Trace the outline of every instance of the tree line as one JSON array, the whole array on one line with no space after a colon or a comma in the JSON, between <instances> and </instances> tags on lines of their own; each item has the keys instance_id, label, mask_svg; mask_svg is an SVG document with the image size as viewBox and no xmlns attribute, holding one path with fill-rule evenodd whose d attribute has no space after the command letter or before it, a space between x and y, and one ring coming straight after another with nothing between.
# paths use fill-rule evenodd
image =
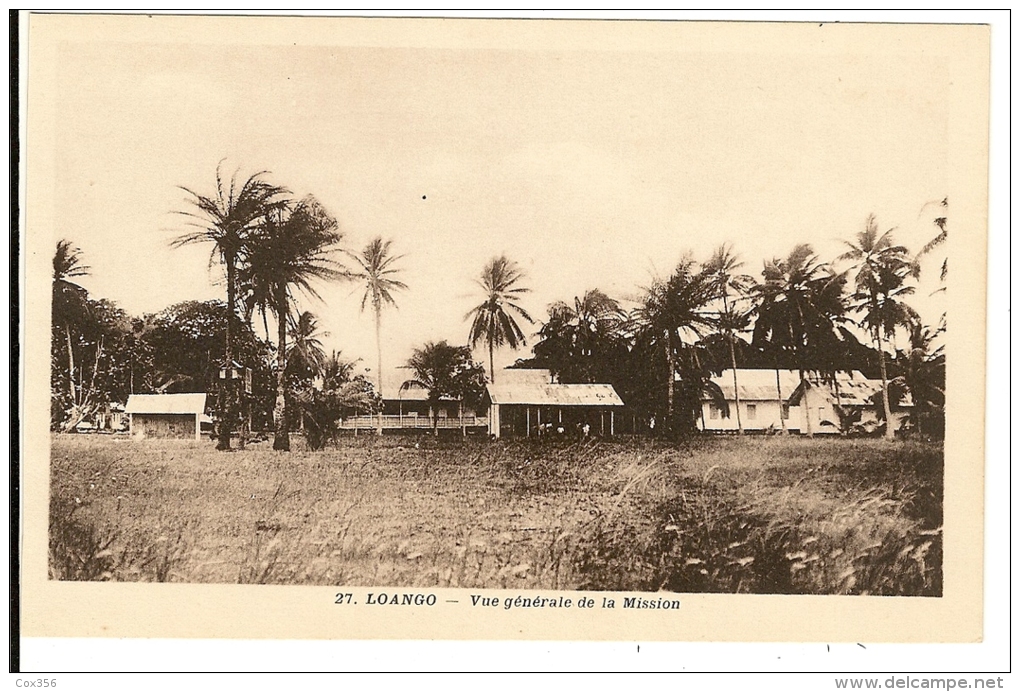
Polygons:
<instances>
[{"instance_id":1,"label":"tree line","mask_svg":"<svg viewBox=\"0 0 1020 692\"><path fill-rule=\"evenodd\" d=\"M268 183L268 172L225 178L218 167L211 195L183 187L188 202L178 213L190 228L172 240L174 248L199 243L210 247L210 262L223 270L226 301L183 302L156 314L132 317L108 300L93 300L77 281L90 272L79 249L69 240L59 241L54 255L51 360L51 427L69 431L107 402L124 402L130 393L216 390L217 448L227 450L237 430L273 428L273 449L289 450L292 426L301 426L311 447L319 447L336 437L341 420L355 412L379 414L378 433L382 431L382 315L406 289L392 241L376 236L359 252L345 248L337 220L313 196L295 197L287 188ZM920 273L918 258L946 241L946 214L936 219L938 234L916 256L895 242L893 230L881 231L873 216L833 262L823 262L806 243L765 262L759 278L743 272L744 263L730 245L723 245L702 262L685 254L668 277L653 279L630 310L595 287L572 301L552 303L538 329L532 357L516 365L548 368L562 382L610 382L635 414L662 422L656 430L679 435L696 428L703 396L721 397L711 378L729 368L737 390L737 368L791 369L830 377L857 369L882 380L880 415L888 421L893 403L907 393L913 397L915 426L926 434L939 435L943 427L945 357L937 342L946 325L925 326L908 302ZM465 345L429 342L416 349L406 364L412 374L403 385L424 387L434 408L445 397L477 405L486 381L495 382L495 350L527 346L526 330L537 322L523 306L527 278L515 261L501 255L487 262L477 280L482 301L464 317L469 326ZM354 362L336 352L326 355L315 315L301 308L301 299L316 298L322 282L358 281L364 288L360 309L370 311L376 331L377 381L355 374ZM243 398L241 381L219 376L235 367L250 369L251 397ZM472 347L488 351L488 371L472 359ZM897 331L907 334L909 348L890 348ZM738 399L735 414L743 433ZM270 334L270 315L277 331Z\"/></svg>"}]
</instances>

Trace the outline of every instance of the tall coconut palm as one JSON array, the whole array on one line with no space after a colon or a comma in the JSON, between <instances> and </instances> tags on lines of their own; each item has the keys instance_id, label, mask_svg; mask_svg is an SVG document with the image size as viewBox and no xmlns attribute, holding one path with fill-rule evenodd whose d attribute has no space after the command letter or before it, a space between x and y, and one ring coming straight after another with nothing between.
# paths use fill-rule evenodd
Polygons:
<instances>
[{"instance_id":1,"label":"tall coconut palm","mask_svg":"<svg viewBox=\"0 0 1020 692\"><path fill-rule=\"evenodd\" d=\"M734 252L731 245L723 244L716 249L704 267L717 293L716 299L721 299L722 309L719 313L719 327L729 346L738 433L742 435L744 431L740 411L740 400L735 349L736 333L746 328L749 322L747 311L738 310L735 303L743 297L754 284L752 277L737 272L745 265ZM730 297L731 291L735 296L735 301L731 302Z\"/></svg>"},{"instance_id":2,"label":"tall coconut palm","mask_svg":"<svg viewBox=\"0 0 1020 692\"><path fill-rule=\"evenodd\" d=\"M490 382L495 382L494 349L505 344L515 350L521 345L526 345L526 338L514 317L514 312L529 323L534 323L533 319L517 302L517 297L531 290L517 284L525 277L516 264L504 255L492 259L486 265L477 283L485 293L485 300L466 315L464 319L473 318L468 341L474 347L483 340L488 345Z\"/></svg>"},{"instance_id":3,"label":"tall coconut palm","mask_svg":"<svg viewBox=\"0 0 1020 692\"><path fill-rule=\"evenodd\" d=\"M361 303L362 313L370 302L374 313L377 351L377 392L383 396L383 378L381 340L381 309L387 304L397 307L393 292L408 289L407 285L394 277L400 270L392 265L403 257L390 255L391 240L384 241L381 237L376 237L359 253L347 252L361 268L351 274L353 278L362 282L365 290ZM380 409L376 434L382 435L382 414Z\"/></svg>"},{"instance_id":4,"label":"tall coconut palm","mask_svg":"<svg viewBox=\"0 0 1020 692\"><path fill-rule=\"evenodd\" d=\"M807 371L815 369L830 360L828 356L838 345L841 336L836 326L844 313L843 292L845 277L837 274L826 264L821 262L810 245L802 244L796 246L786 258L772 260L766 263L762 273L764 281L752 289L757 302L753 342L761 348L767 348L772 351L776 364L777 395L781 409L784 403L779 384L779 361L784 356L796 366L803 382ZM810 416L805 416L805 431L810 437L813 431ZM781 417L781 424L785 433L785 422Z\"/></svg>"},{"instance_id":5,"label":"tall coconut palm","mask_svg":"<svg viewBox=\"0 0 1020 692\"><path fill-rule=\"evenodd\" d=\"M886 423L885 438L893 439L895 432L891 416L884 340L893 336L898 326L906 326L917 317L915 312L902 301L902 297L912 294L915 288L905 284L908 278L917 278L919 271L917 263L910 255L906 247L894 244L892 228L880 234L875 216L871 214L866 221L864 229L858 232L854 242L843 241L848 248L838 259L852 263L850 272L854 274L855 291L852 297L855 302L855 310L861 314L861 326L868 330L878 351L882 384L882 399Z\"/></svg>"},{"instance_id":6,"label":"tall coconut palm","mask_svg":"<svg viewBox=\"0 0 1020 692\"><path fill-rule=\"evenodd\" d=\"M269 214L281 208L285 203L282 196L287 192L284 188L271 184L264 179L268 172L264 171L253 174L238 186L238 171L227 182L221 174L221 165L216 169L216 186L213 195L202 195L186 187L180 187L190 196L188 200L194 208L176 212L189 218L188 225L197 228L174 239L171 244L174 248L199 243L212 243L210 266L218 261L225 268L228 313L228 321L226 330L225 359L228 368L233 359L233 336L235 332L236 309L237 269L250 236ZM226 388L221 391L220 412L221 419L218 449L229 450L231 434L235 423L234 393Z\"/></svg>"},{"instance_id":7,"label":"tall coconut palm","mask_svg":"<svg viewBox=\"0 0 1020 692\"><path fill-rule=\"evenodd\" d=\"M88 295L86 290L73 280L89 275L90 268L82 263L82 250L73 246L71 240L63 239L58 241L53 259L52 294L52 325L51 334L55 354L59 328L63 329L68 365L68 392L72 411L80 406L79 392L75 382L75 363L72 332L76 323L81 323L88 313ZM78 420L66 421L71 426L77 424Z\"/></svg>"},{"instance_id":8,"label":"tall coconut palm","mask_svg":"<svg viewBox=\"0 0 1020 692\"><path fill-rule=\"evenodd\" d=\"M691 348L717 321L706 309L714 296L714 289L708 274L698 268L697 263L689 256L684 256L667 281L657 280L649 287L644 290L645 295L632 315L633 327L638 337L663 352L667 368L664 377L667 401L666 412L667 422L672 426L674 415L674 382L678 372L678 357L683 350ZM684 361L694 363L699 359L695 356ZM699 381L699 392L701 377L700 372L696 377Z\"/></svg>"},{"instance_id":9,"label":"tall coconut palm","mask_svg":"<svg viewBox=\"0 0 1020 692\"><path fill-rule=\"evenodd\" d=\"M277 384L276 388L274 450L289 451L290 447L286 407L288 384L287 359L287 328L292 302L297 291L318 299L313 282L317 280L336 280L346 276L342 265L333 258L342 237L336 220L312 196L282 208L275 209L251 235L245 247L245 259L242 282L251 289L259 310L273 312L277 326Z\"/></svg>"}]
</instances>

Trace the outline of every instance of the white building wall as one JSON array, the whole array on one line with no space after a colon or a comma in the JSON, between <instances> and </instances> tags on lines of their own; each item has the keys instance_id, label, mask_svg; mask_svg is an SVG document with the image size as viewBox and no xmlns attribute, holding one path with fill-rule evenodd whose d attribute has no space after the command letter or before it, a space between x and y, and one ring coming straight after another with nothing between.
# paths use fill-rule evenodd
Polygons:
<instances>
[{"instance_id":1,"label":"white building wall","mask_svg":"<svg viewBox=\"0 0 1020 692\"><path fill-rule=\"evenodd\" d=\"M767 400L745 401L740 402L741 423L745 431L764 431L772 428L777 431L782 430L781 411L780 403L775 400ZM722 411L716 408L712 402L702 402L702 411L704 423L704 430L724 432L738 430L735 401L728 401L730 412L729 418L723 416ZM801 426L801 414L800 407L789 407L789 417L785 422L787 430L799 430Z\"/></svg>"}]
</instances>

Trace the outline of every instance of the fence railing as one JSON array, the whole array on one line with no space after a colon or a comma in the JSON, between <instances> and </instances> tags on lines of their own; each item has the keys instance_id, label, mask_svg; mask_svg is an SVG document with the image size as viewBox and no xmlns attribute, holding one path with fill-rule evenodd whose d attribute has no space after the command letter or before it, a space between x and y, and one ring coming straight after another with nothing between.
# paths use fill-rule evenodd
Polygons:
<instances>
[{"instance_id":1,"label":"fence railing","mask_svg":"<svg viewBox=\"0 0 1020 692\"><path fill-rule=\"evenodd\" d=\"M382 415L382 429L433 429L433 420L430 416ZM445 417L439 416L436 420L436 427L443 429L458 429L462 427L487 427L488 423L487 417L475 416L449 416ZM355 430L353 429L364 430L375 429L379 422L379 416L370 416L366 415L350 417L342 421L340 429Z\"/></svg>"}]
</instances>

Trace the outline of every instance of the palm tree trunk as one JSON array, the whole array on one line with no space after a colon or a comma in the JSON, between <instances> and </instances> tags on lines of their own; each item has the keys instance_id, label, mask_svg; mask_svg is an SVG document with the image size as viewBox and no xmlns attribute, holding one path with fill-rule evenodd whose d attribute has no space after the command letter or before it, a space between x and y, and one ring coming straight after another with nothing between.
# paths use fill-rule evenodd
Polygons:
<instances>
[{"instance_id":1,"label":"palm tree trunk","mask_svg":"<svg viewBox=\"0 0 1020 692\"><path fill-rule=\"evenodd\" d=\"M287 311L287 297L284 289L278 292L276 299L276 314L278 322L277 382L274 410L275 427L273 449L280 451L290 451L290 445L286 406L286 391L287 387L286 374L286 333Z\"/></svg>"},{"instance_id":2,"label":"palm tree trunk","mask_svg":"<svg viewBox=\"0 0 1020 692\"><path fill-rule=\"evenodd\" d=\"M777 400L779 404L781 428L783 434L787 434L787 429L784 416L783 418L783 408L784 404L781 390L780 377L780 372L778 360L778 355L776 358L776 380Z\"/></svg>"},{"instance_id":3,"label":"palm tree trunk","mask_svg":"<svg viewBox=\"0 0 1020 692\"><path fill-rule=\"evenodd\" d=\"M886 369L885 356L880 335L876 327L874 334L875 343L879 353L882 388L882 398L886 424L885 434L884 438L890 440L895 438L895 431L891 415L891 410L888 392L887 371Z\"/></svg>"},{"instance_id":4,"label":"palm tree trunk","mask_svg":"<svg viewBox=\"0 0 1020 692\"><path fill-rule=\"evenodd\" d=\"M836 402L836 404L833 409L836 415L841 437L845 437L847 434L846 426L844 424L843 411L841 393L838 376L839 370L833 372L833 386Z\"/></svg>"},{"instance_id":5,"label":"palm tree trunk","mask_svg":"<svg viewBox=\"0 0 1020 692\"><path fill-rule=\"evenodd\" d=\"M740 412L740 401L736 369L735 346L733 330L730 325L726 332L730 353L736 412L736 418L739 436L744 434ZM724 312L728 317L730 314L728 305L727 288L724 282L722 293ZM780 414L782 410L780 406Z\"/></svg>"},{"instance_id":6,"label":"palm tree trunk","mask_svg":"<svg viewBox=\"0 0 1020 692\"><path fill-rule=\"evenodd\" d=\"M231 253L225 257L227 276L227 311L225 353L225 366L227 376L221 384L220 397L220 425L217 449L223 451L229 451L231 447L231 438L234 422L234 410L233 391L234 383L231 377L233 360L232 344L233 340L233 327L236 297L235 277L236 271L236 259Z\"/></svg>"},{"instance_id":7,"label":"palm tree trunk","mask_svg":"<svg viewBox=\"0 0 1020 692\"><path fill-rule=\"evenodd\" d=\"M494 347L492 338L490 337L488 340L489 351L490 361L490 382L494 384L495 380L494 359Z\"/></svg>"},{"instance_id":8,"label":"palm tree trunk","mask_svg":"<svg viewBox=\"0 0 1020 692\"><path fill-rule=\"evenodd\" d=\"M800 380L800 385L803 389L801 400L802 402L803 419L805 428L805 432L808 438L813 438L813 429L811 421L811 414L807 396L809 385L806 381L804 375L805 371L802 367L798 372Z\"/></svg>"},{"instance_id":9,"label":"palm tree trunk","mask_svg":"<svg viewBox=\"0 0 1020 692\"><path fill-rule=\"evenodd\" d=\"M735 402L736 414L736 418L738 429L738 434L743 436L744 432L740 412L740 400L737 376L737 369L735 355L734 337L731 333L729 336L729 346L730 350ZM780 406L780 412L782 417L781 408Z\"/></svg>"},{"instance_id":10,"label":"palm tree trunk","mask_svg":"<svg viewBox=\"0 0 1020 692\"><path fill-rule=\"evenodd\" d=\"M383 376L382 369L381 336L381 306L376 303L375 309L376 344L377 346L377 367L378 391L381 402L382 396L382 380ZM378 414L377 435L381 436L383 433L383 412L381 406Z\"/></svg>"},{"instance_id":11,"label":"palm tree trunk","mask_svg":"<svg viewBox=\"0 0 1020 692\"><path fill-rule=\"evenodd\" d=\"M70 325L65 325L65 332L67 348L69 368L69 390L71 398L72 407L77 404L77 393L74 381L74 360L70 329Z\"/></svg>"}]
</instances>

